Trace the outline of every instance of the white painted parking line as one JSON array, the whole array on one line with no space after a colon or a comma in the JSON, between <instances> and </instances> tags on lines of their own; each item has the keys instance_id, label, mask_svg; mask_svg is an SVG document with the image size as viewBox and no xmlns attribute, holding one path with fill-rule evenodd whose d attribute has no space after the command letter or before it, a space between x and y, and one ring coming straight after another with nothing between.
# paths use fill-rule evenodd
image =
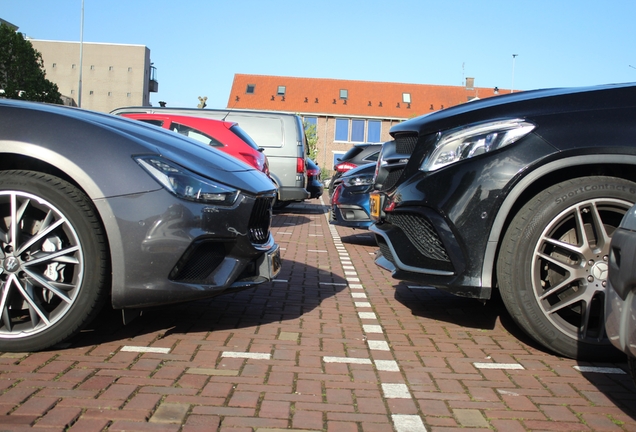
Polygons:
<instances>
[{"instance_id":1,"label":"white painted parking line","mask_svg":"<svg viewBox=\"0 0 636 432\"><path fill-rule=\"evenodd\" d=\"M351 295L351 297L356 298L367 298L367 295L363 292L352 292Z\"/></svg>"},{"instance_id":2,"label":"white painted parking line","mask_svg":"<svg viewBox=\"0 0 636 432\"><path fill-rule=\"evenodd\" d=\"M288 281L289 280L277 279L273 279L272 282L280 282L287 283Z\"/></svg>"},{"instance_id":3,"label":"white painted parking line","mask_svg":"<svg viewBox=\"0 0 636 432\"><path fill-rule=\"evenodd\" d=\"M322 253L328 253L328 251L326 250L307 250L307 252Z\"/></svg>"},{"instance_id":4,"label":"white painted parking line","mask_svg":"<svg viewBox=\"0 0 636 432\"><path fill-rule=\"evenodd\" d=\"M368 340L367 342L370 350L385 351L390 351L390 347L386 341L372 340Z\"/></svg>"},{"instance_id":5,"label":"white painted parking line","mask_svg":"<svg viewBox=\"0 0 636 432\"><path fill-rule=\"evenodd\" d=\"M345 283L335 283L323 282L319 282L319 285L323 285L338 286L347 286L347 284Z\"/></svg>"},{"instance_id":6,"label":"white painted parking line","mask_svg":"<svg viewBox=\"0 0 636 432\"><path fill-rule=\"evenodd\" d=\"M273 235L293 235L293 233L289 232L277 232Z\"/></svg>"},{"instance_id":7,"label":"white painted parking line","mask_svg":"<svg viewBox=\"0 0 636 432\"><path fill-rule=\"evenodd\" d=\"M233 358L259 359L270 359L272 354L267 353L263 353L241 352L236 352L224 351L222 353L222 357Z\"/></svg>"},{"instance_id":8,"label":"white painted parking line","mask_svg":"<svg viewBox=\"0 0 636 432\"><path fill-rule=\"evenodd\" d=\"M579 371L583 373L587 372L590 373L594 373L615 374L626 374L626 372L620 368L606 367L579 366L573 366L574 369Z\"/></svg>"},{"instance_id":9,"label":"white painted parking line","mask_svg":"<svg viewBox=\"0 0 636 432\"><path fill-rule=\"evenodd\" d=\"M359 308L363 308L365 307L369 308L371 307L371 303L369 302L354 302L355 306Z\"/></svg>"},{"instance_id":10,"label":"white painted parking line","mask_svg":"<svg viewBox=\"0 0 636 432\"><path fill-rule=\"evenodd\" d=\"M375 365L378 370L382 371L399 372L400 370L398 365L396 361L390 360L375 360Z\"/></svg>"},{"instance_id":11,"label":"white painted parking line","mask_svg":"<svg viewBox=\"0 0 636 432\"><path fill-rule=\"evenodd\" d=\"M392 417L393 422L396 432L428 432L424 425L421 418L416 415L401 415L393 414Z\"/></svg>"},{"instance_id":12,"label":"white painted parking line","mask_svg":"<svg viewBox=\"0 0 636 432\"><path fill-rule=\"evenodd\" d=\"M358 312L358 315L360 319L377 319L377 317L375 313L371 312Z\"/></svg>"},{"instance_id":13,"label":"white painted parking line","mask_svg":"<svg viewBox=\"0 0 636 432\"><path fill-rule=\"evenodd\" d=\"M411 395L406 384L381 383L381 387L386 398L393 399L410 399Z\"/></svg>"},{"instance_id":14,"label":"white painted parking line","mask_svg":"<svg viewBox=\"0 0 636 432\"><path fill-rule=\"evenodd\" d=\"M323 237L323 235L321 234L309 234L310 237Z\"/></svg>"},{"instance_id":15,"label":"white painted parking line","mask_svg":"<svg viewBox=\"0 0 636 432\"><path fill-rule=\"evenodd\" d=\"M363 286L360 284L349 284L349 288L354 289L363 289Z\"/></svg>"},{"instance_id":16,"label":"white painted parking line","mask_svg":"<svg viewBox=\"0 0 636 432\"><path fill-rule=\"evenodd\" d=\"M160 353L165 354L170 353L171 348L155 347L132 346L125 346L120 350L125 352L148 353Z\"/></svg>"},{"instance_id":17,"label":"white painted parking line","mask_svg":"<svg viewBox=\"0 0 636 432\"><path fill-rule=\"evenodd\" d=\"M342 264L344 265L342 266L344 270L356 270L354 269L356 268L351 265L346 265Z\"/></svg>"},{"instance_id":18,"label":"white painted parking line","mask_svg":"<svg viewBox=\"0 0 636 432\"><path fill-rule=\"evenodd\" d=\"M360 282L360 280L361 279L357 278L350 277L345 279L349 282Z\"/></svg>"},{"instance_id":19,"label":"white painted parking line","mask_svg":"<svg viewBox=\"0 0 636 432\"><path fill-rule=\"evenodd\" d=\"M383 330L382 326L378 325L363 325L363 329L365 333L383 333Z\"/></svg>"},{"instance_id":20,"label":"white painted parking line","mask_svg":"<svg viewBox=\"0 0 636 432\"><path fill-rule=\"evenodd\" d=\"M478 363L473 363L474 366L479 369L491 369L514 370L522 370L525 368L521 364L507 363L509 364L503 363L480 363L476 362Z\"/></svg>"},{"instance_id":21,"label":"white painted parking line","mask_svg":"<svg viewBox=\"0 0 636 432\"><path fill-rule=\"evenodd\" d=\"M429 290L433 290L436 288L429 286L416 286L408 285L407 287L411 289L418 289Z\"/></svg>"},{"instance_id":22,"label":"white painted parking line","mask_svg":"<svg viewBox=\"0 0 636 432\"><path fill-rule=\"evenodd\" d=\"M357 272L355 271L345 271L344 273L346 278L346 276L357 276Z\"/></svg>"},{"instance_id":23,"label":"white painted parking line","mask_svg":"<svg viewBox=\"0 0 636 432\"><path fill-rule=\"evenodd\" d=\"M338 357L324 356L323 359L326 363L336 363L357 364L372 364L371 359L361 358Z\"/></svg>"}]
</instances>

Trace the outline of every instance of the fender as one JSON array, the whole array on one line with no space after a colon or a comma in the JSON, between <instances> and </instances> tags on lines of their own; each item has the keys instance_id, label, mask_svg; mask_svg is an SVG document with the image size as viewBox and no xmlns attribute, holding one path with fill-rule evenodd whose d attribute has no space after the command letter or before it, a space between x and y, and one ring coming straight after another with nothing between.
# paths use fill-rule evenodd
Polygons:
<instances>
[{"instance_id":1,"label":"fender","mask_svg":"<svg viewBox=\"0 0 636 432\"><path fill-rule=\"evenodd\" d=\"M511 212L514 205L525 190L538 180L548 174L569 167L593 164L597 165L608 164L617 165L636 164L636 155L614 154L607 154L603 155L595 154L593 155L584 155L571 157L551 162L534 170L522 178L512 189L502 204L493 223L490 233L483 261L481 275L482 287L486 287L493 288L492 284L495 267L494 264L498 247L505 222Z\"/></svg>"}]
</instances>

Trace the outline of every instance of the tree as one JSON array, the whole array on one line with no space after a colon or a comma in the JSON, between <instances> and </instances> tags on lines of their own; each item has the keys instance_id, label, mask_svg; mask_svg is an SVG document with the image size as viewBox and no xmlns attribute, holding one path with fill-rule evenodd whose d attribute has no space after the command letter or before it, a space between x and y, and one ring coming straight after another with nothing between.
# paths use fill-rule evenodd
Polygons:
<instances>
[{"instance_id":1,"label":"tree","mask_svg":"<svg viewBox=\"0 0 636 432\"><path fill-rule=\"evenodd\" d=\"M4 97L11 99L17 99L62 104L61 94L56 84L46 79L41 53L34 49L31 43L20 34L5 24L0 24L0 87L4 92Z\"/></svg>"},{"instance_id":2,"label":"tree","mask_svg":"<svg viewBox=\"0 0 636 432\"><path fill-rule=\"evenodd\" d=\"M305 131L306 138L308 147L308 154L309 158L315 161L317 157L318 151L318 145L317 147L318 140L316 128L316 125L311 123L304 121L303 124Z\"/></svg>"}]
</instances>

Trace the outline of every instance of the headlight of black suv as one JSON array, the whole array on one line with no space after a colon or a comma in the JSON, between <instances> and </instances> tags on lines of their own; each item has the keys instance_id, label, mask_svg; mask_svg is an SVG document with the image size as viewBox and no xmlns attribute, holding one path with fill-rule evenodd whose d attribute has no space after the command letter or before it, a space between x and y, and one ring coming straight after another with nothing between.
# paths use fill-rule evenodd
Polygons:
<instances>
[{"instance_id":1,"label":"headlight of black suv","mask_svg":"<svg viewBox=\"0 0 636 432\"><path fill-rule=\"evenodd\" d=\"M507 146L517 141L531 132L536 127L532 123L519 119L510 119L470 125L442 132L439 137L433 151L423 162L420 168L422 171L429 172L437 170L445 166Z\"/></svg>"}]
</instances>

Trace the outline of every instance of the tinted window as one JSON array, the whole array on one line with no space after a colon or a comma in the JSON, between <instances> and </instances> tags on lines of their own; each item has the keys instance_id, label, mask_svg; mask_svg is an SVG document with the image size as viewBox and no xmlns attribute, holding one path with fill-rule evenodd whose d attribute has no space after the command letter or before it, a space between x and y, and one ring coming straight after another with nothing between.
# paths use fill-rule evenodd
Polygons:
<instances>
[{"instance_id":1,"label":"tinted window","mask_svg":"<svg viewBox=\"0 0 636 432\"><path fill-rule=\"evenodd\" d=\"M363 120L354 120L356 119L352 120L351 135L351 141L354 142L364 142L364 133L365 121Z\"/></svg>"},{"instance_id":2,"label":"tinted window","mask_svg":"<svg viewBox=\"0 0 636 432\"><path fill-rule=\"evenodd\" d=\"M362 152L364 147L354 146L341 156L342 161L343 160L348 160L352 159Z\"/></svg>"},{"instance_id":3,"label":"tinted window","mask_svg":"<svg viewBox=\"0 0 636 432\"><path fill-rule=\"evenodd\" d=\"M381 142L380 136L381 134L381 122L379 121L375 121L369 120L368 123L367 142Z\"/></svg>"},{"instance_id":4,"label":"tinted window","mask_svg":"<svg viewBox=\"0 0 636 432\"><path fill-rule=\"evenodd\" d=\"M163 126L163 122L162 120L146 119L139 119L139 121L161 127Z\"/></svg>"},{"instance_id":5,"label":"tinted window","mask_svg":"<svg viewBox=\"0 0 636 432\"><path fill-rule=\"evenodd\" d=\"M347 119L336 119L336 123L335 138L336 141L348 141L348 132L349 120Z\"/></svg>"},{"instance_id":6,"label":"tinted window","mask_svg":"<svg viewBox=\"0 0 636 432\"><path fill-rule=\"evenodd\" d=\"M217 140L202 132L188 126L173 122L170 127L170 129L180 134L196 140L203 143L207 145L218 147L223 146L223 144Z\"/></svg>"},{"instance_id":7,"label":"tinted window","mask_svg":"<svg viewBox=\"0 0 636 432\"><path fill-rule=\"evenodd\" d=\"M259 146L255 143L253 139L243 130L237 125L235 125L230 128L230 132L231 131L236 135L243 141L251 147L257 150L260 150Z\"/></svg>"}]
</instances>

